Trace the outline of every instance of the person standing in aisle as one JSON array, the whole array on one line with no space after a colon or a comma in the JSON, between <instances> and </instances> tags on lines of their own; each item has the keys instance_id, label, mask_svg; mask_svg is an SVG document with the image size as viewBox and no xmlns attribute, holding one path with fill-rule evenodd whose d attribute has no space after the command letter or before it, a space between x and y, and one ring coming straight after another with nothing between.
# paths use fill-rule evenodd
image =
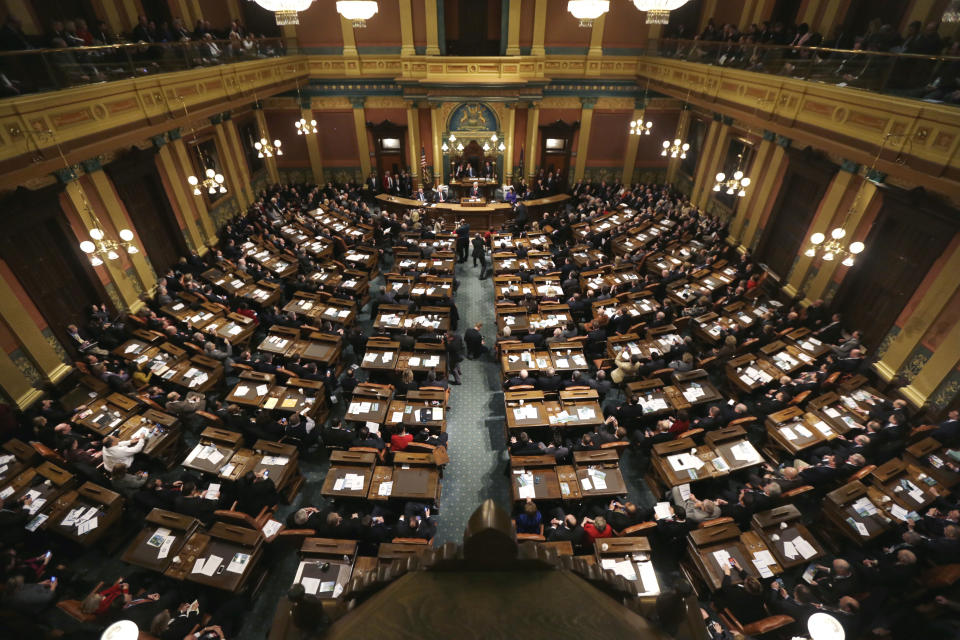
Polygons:
<instances>
[{"instance_id":1,"label":"person standing in aisle","mask_svg":"<svg viewBox=\"0 0 960 640\"><path fill-rule=\"evenodd\" d=\"M461 220L459 225L456 230L456 234L457 238L456 242L457 254L457 259L459 263L465 263L467 260L470 241L470 229L469 225L465 220Z\"/></svg>"},{"instance_id":2,"label":"person standing in aisle","mask_svg":"<svg viewBox=\"0 0 960 640\"><path fill-rule=\"evenodd\" d=\"M464 343L462 338L458 335L449 331L446 335L446 347L448 358L448 364L449 372L453 377L452 383L460 386L462 373L460 364L464 358Z\"/></svg>"},{"instance_id":3,"label":"person standing in aisle","mask_svg":"<svg viewBox=\"0 0 960 640\"><path fill-rule=\"evenodd\" d=\"M481 234L477 232L472 242L473 250L472 254L473 260L473 266L476 267L479 260L481 270L479 280L484 280L486 276L487 261L486 260L486 245Z\"/></svg>"}]
</instances>

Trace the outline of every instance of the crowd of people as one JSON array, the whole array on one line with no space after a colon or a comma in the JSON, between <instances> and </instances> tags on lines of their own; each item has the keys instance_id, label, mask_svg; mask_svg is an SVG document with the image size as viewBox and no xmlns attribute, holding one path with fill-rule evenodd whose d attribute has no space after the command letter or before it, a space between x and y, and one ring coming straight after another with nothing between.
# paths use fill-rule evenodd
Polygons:
<instances>
[{"instance_id":1,"label":"crowd of people","mask_svg":"<svg viewBox=\"0 0 960 640\"><path fill-rule=\"evenodd\" d=\"M58 88L75 84L112 80L131 75L141 75L178 68L211 65L237 60L272 56L281 53L281 43L265 40L249 31L238 18L224 28L214 28L208 20L198 20L192 29L177 16L170 22L153 20L143 15L138 16L138 22L128 34L113 33L105 21L98 20L92 29L82 17L69 20L55 20L50 24L49 31L41 36L26 35L17 17L10 13L0 29L0 51L16 52L37 49L57 49L41 56L0 56L0 96L10 96L46 88ZM82 50L77 48L136 43L133 49L100 49ZM163 45L176 43L184 45L176 49Z\"/></svg>"},{"instance_id":2,"label":"crowd of people","mask_svg":"<svg viewBox=\"0 0 960 640\"><path fill-rule=\"evenodd\" d=\"M808 78L891 92L906 96L958 104L960 100L960 42L939 35L940 22L911 22L903 35L893 26L875 18L861 31L842 24L825 36L805 23L795 25L766 21L762 25L752 24L742 31L730 23L719 25L711 19L700 34L690 33L683 24L669 30L670 39L661 47L661 53L691 60L761 72ZM934 59L868 55L872 53L905 54L928 56L946 56L946 59Z\"/></svg>"}]
</instances>

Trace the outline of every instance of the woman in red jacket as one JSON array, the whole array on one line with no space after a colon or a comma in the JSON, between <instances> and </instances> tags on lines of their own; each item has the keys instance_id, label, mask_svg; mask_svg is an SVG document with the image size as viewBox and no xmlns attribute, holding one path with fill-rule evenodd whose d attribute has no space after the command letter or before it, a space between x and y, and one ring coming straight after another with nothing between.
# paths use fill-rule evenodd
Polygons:
<instances>
[{"instance_id":1,"label":"woman in red jacket","mask_svg":"<svg viewBox=\"0 0 960 640\"><path fill-rule=\"evenodd\" d=\"M603 516L599 516L593 519L584 518L582 526L584 531L585 537L584 544L588 547L592 547L594 540L611 537L613 536L613 531L611 526L609 526Z\"/></svg>"}]
</instances>

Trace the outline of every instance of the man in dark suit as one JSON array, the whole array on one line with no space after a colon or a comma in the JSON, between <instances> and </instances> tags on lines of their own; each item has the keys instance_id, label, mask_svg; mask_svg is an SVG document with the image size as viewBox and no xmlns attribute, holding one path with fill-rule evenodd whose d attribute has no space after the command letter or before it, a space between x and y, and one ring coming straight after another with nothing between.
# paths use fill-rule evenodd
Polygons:
<instances>
[{"instance_id":1,"label":"man in dark suit","mask_svg":"<svg viewBox=\"0 0 960 640\"><path fill-rule=\"evenodd\" d=\"M949 412L947 419L940 423L934 431L929 434L933 437L943 444L953 446L960 442L960 411L954 410Z\"/></svg>"},{"instance_id":2,"label":"man in dark suit","mask_svg":"<svg viewBox=\"0 0 960 640\"><path fill-rule=\"evenodd\" d=\"M472 241L472 254L474 266L475 268L479 260L481 271L479 279L483 281L486 277L487 262L486 259L486 245L481 234L477 233Z\"/></svg>"},{"instance_id":3,"label":"man in dark suit","mask_svg":"<svg viewBox=\"0 0 960 640\"><path fill-rule=\"evenodd\" d=\"M553 367L549 367L545 373L538 378L536 385L537 389L546 392L558 392L562 387L563 382L561 377L557 375Z\"/></svg>"},{"instance_id":4,"label":"man in dark suit","mask_svg":"<svg viewBox=\"0 0 960 640\"><path fill-rule=\"evenodd\" d=\"M469 198L479 198L481 195L477 182L475 181L472 186L469 192Z\"/></svg>"},{"instance_id":5,"label":"man in dark suit","mask_svg":"<svg viewBox=\"0 0 960 640\"><path fill-rule=\"evenodd\" d=\"M422 187L419 187L417 191L416 198L416 200L421 201L419 202L426 203L427 201L427 197L425 193L424 192Z\"/></svg>"},{"instance_id":6,"label":"man in dark suit","mask_svg":"<svg viewBox=\"0 0 960 640\"><path fill-rule=\"evenodd\" d=\"M485 342L480 330L482 329L482 323L477 323L472 327L467 329L464 334L464 340L467 352L467 357L471 359L477 358L487 354L490 350L485 346Z\"/></svg>"},{"instance_id":7,"label":"man in dark suit","mask_svg":"<svg viewBox=\"0 0 960 640\"><path fill-rule=\"evenodd\" d=\"M456 229L456 239L457 259L459 263L464 263L467 261L470 238L470 226L465 220L461 220Z\"/></svg>"},{"instance_id":8,"label":"man in dark suit","mask_svg":"<svg viewBox=\"0 0 960 640\"><path fill-rule=\"evenodd\" d=\"M569 541L575 547L579 546L583 538L583 529L579 526L577 517L572 514L568 514L561 519L555 518L551 519L550 526L547 530L547 540L551 542L562 541Z\"/></svg>"}]
</instances>

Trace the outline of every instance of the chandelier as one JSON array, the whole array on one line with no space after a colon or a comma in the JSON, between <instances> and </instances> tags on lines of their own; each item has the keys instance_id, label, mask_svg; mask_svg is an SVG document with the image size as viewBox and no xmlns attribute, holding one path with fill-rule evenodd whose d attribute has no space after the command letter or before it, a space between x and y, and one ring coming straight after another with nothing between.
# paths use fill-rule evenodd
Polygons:
<instances>
[{"instance_id":1,"label":"chandelier","mask_svg":"<svg viewBox=\"0 0 960 640\"><path fill-rule=\"evenodd\" d=\"M366 28L366 21L378 12L378 3L374 0L340 0L336 2L337 12L346 19L351 21L353 28Z\"/></svg>"},{"instance_id":2,"label":"chandelier","mask_svg":"<svg viewBox=\"0 0 960 640\"><path fill-rule=\"evenodd\" d=\"M718 192L725 188L726 195L735 195L738 197L742 197L746 195L745 189L750 185L751 181L749 177L745 177L742 171L742 152L738 156L738 162L737 169L729 180L723 172L719 172L716 176L716 183L713 188L713 192Z\"/></svg>"},{"instance_id":3,"label":"chandelier","mask_svg":"<svg viewBox=\"0 0 960 640\"><path fill-rule=\"evenodd\" d=\"M197 143L195 130L189 120L189 113L184 98L178 95L185 112L185 117L190 127L194 145L202 170L203 180L194 175L188 176L187 181L193 189L193 195L198 196L202 194L201 187L211 195L218 193L223 194L227 193L227 189L224 183L224 176L211 167L208 167L202 151Z\"/></svg>"},{"instance_id":4,"label":"chandelier","mask_svg":"<svg viewBox=\"0 0 960 640\"><path fill-rule=\"evenodd\" d=\"M683 6L689 0L633 0L634 4L639 11L646 12L646 24L667 24L669 21L670 12Z\"/></svg>"},{"instance_id":5,"label":"chandelier","mask_svg":"<svg viewBox=\"0 0 960 640\"><path fill-rule=\"evenodd\" d=\"M313 119L308 122L306 119L302 118L294 123L297 129L297 134L300 135L314 134L318 132L317 125L317 121Z\"/></svg>"},{"instance_id":6,"label":"chandelier","mask_svg":"<svg viewBox=\"0 0 960 640\"><path fill-rule=\"evenodd\" d=\"M643 117L641 114L641 119L630 121L630 135L649 135L652 128L652 121L643 122Z\"/></svg>"},{"instance_id":7,"label":"chandelier","mask_svg":"<svg viewBox=\"0 0 960 640\"><path fill-rule=\"evenodd\" d=\"M610 0L569 0L567 4L568 12L578 19L580 27L592 27L594 21L609 11Z\"/></svg>"},{"instance_id":8,"label":"chandelier","mask_svg":"<svg viewBox=\"0 0 960 640\"><path fill-rule=\"evenodd\" d=\"M960 22L960 0L952 0L945 10L940 20L945 23L955 23Z\"/></svg>"},{"instance_id":9,"label":"chandelier","mask_svg":"<svg viewBox=\"0 0 960 640\"><path fill-rule=\"evenodd\" d=\"M88 255L92 266L96 267L104 264L104 259L112 261L118 259L121 252L135 254L139 252L137 246L132 243L134 236L133 232L126 228L120 230L118 235L121 240L117 241L107 237L98 218L81 187L77 190L82 202L82 208L92 225L88 232L91 240L80 241L79 248ZM75 171L69 164L55 135L51 130L47 130L44 134L53 140L68 175L76 176Z\"/></svg>"},{"instance_id":10,"label":"chandelier","mask_svg":"<svg viewBox=\"0 0 960 640\"><path fill-rule=\"evenodd\" d=\"M676 139L672 141L666 140L662 143L663 149L660 155L665 157L669 155L672 158L677 158L678 156L682 159L686 159L686 152L690 146L688 143L681 143L681 139Z\"/></svg>"},{"instance_id":11,"label":"chandelier","mask_svg":"<svg viewBox=\"0 0 960 640\"><path fill-rule=\"evenodd\" d=\"M283 155L281 147L282 142L278 139L275 139L272 144L266 138L262 137L259 141L255 142L254 146L258 151L258 158L272 158L274 155L279 156Z\"/></svg>"},{"instance_id":12,"label":"chandelier","mask_svg":"<svg viewBox=\"0 0 960 640\"><path fill-rule=\"evenodd\" d=\"M264 9L274 12L277 26L285 26L298 25L299 21L298 12L306 10L312 4L313 0L253 0Z\"/></svg>"}]
</instances>

